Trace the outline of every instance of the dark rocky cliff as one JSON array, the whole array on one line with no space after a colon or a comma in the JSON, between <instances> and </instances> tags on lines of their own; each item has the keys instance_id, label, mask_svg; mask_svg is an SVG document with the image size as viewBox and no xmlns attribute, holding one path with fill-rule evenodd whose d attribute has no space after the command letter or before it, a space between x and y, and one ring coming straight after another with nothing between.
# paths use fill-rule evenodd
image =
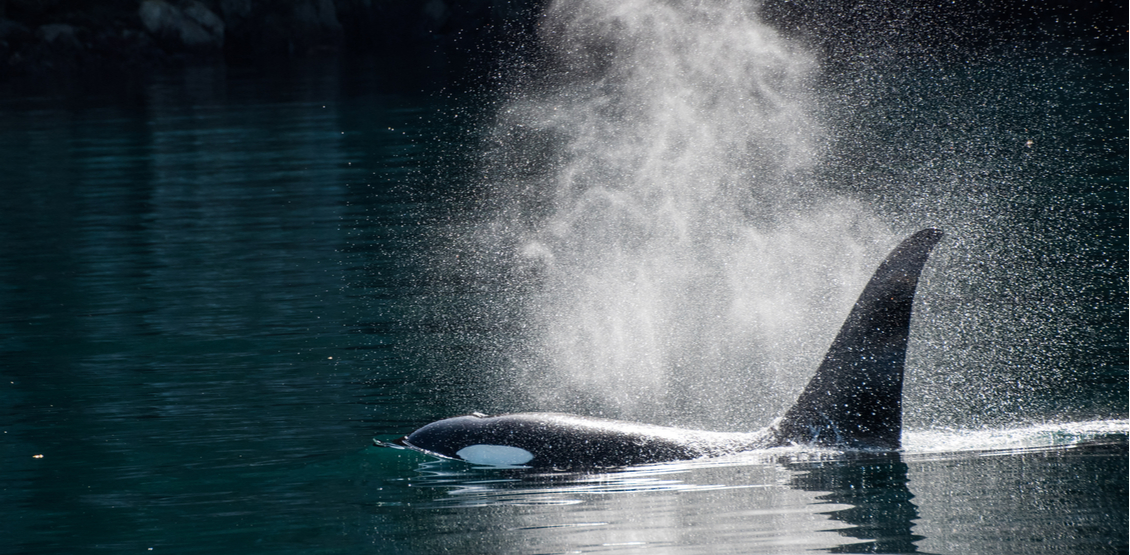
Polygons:
<instances>
[{"instance_id":1,"label":"dark rocky cliff","mask_svg":"<svg viewBox=\"0 0 1130 555\"><path fill-rule=\"evenodd\" d=\"M531 32L542 0L52 0L0 0L0 81L14 77L112 70L135 72L164 66L200 63L272 63L295 58L352 54L385 56L409 61L415 56L449 53L461 62L473 65L485 61L486 53L499 43L520 40ZM463 71L468 69L447 67L444 71Z\"/></svg>"},{"instance_id":2,"label":"dark rocky cliff","mask_svg":"<svg viewBox=\"0 0 1130 555\"><path fill-rule=\"evenodd\" d=\"M504 56L530 49L539 11L546 0L0 0L0 82L16 77L119 71L135 74L164 66L215 62L264 64L317 56L370 55L384 58L395 67L436 66L434 70L451 74L482 72ZM1011 37L1067 36L1123 47L1126 39L1126 8L1124 0L1063 0L1035 3L1023 0L947 0L943 2L861 2L853 0L751 0L769 20L786 32L798 36L833 56L876 41L939 43L981 41L1004 35Z\"/></svg>"}]
</instances>

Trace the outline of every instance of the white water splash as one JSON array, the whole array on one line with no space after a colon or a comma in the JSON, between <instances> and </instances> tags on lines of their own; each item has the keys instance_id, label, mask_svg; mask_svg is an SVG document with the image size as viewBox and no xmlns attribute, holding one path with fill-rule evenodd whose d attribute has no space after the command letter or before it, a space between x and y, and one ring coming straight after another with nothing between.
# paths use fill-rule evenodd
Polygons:
<instances>
[{"instance_id":1,"label":"white water splash","mask_svg":"<svg viewBox=\"0 0 1130 555\"><path fill-rule=\"evenodd\" d=\"M513 373L537 408L730 430L755 430L780 412L809 378L872 270L898 239L863 204L817 190L810 174L823 149L822 129L813 119L809 88L814 59L761 22L748 3L739 1L561 0L549 8L541 27L554 70L535 84L527 84L513 102L501 110L488 153L486 178L495 189L497 214L478 235L481 252L516 252L507 262L541 276L540 287L525 306L533 343L518 360Z\"/></svg>"},{"instance_id":2,"label":"white water splash","mask_svg":"<svg viewBox=\"0 0 1130 555\"><path fill-rule=\"evenodd\" d=\"M1095 420L1080 422L1053 423L1003 428L991 428L972 430L955 429L917 430L903 431L903 451L909 455L979 451L1006 453L1018 450L1070 447L1083 443L1102 439L1107 436L1120 436L1124 439L1130 431L1130 420Z\"/></svg>"}]
</instances>

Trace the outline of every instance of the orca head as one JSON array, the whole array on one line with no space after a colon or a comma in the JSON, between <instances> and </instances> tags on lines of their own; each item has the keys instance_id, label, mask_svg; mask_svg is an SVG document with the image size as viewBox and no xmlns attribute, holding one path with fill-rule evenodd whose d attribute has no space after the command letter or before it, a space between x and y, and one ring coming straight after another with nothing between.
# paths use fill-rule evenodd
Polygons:
<instances>
[{"instance_id":1,"label":"orca head","mask_svg":"<svg viewBox=\"0 0 1130 555\"><path fill-rule=\"evenodd\" d=\"M397 444L440 457L458 460L480 465L502 467L516 467L526 464L535 458L534 453L514 443L508 434L499 434L486 415L477 412L468 415L441 420L427 425L397 440Z\"/></svg>"}]
</instances>

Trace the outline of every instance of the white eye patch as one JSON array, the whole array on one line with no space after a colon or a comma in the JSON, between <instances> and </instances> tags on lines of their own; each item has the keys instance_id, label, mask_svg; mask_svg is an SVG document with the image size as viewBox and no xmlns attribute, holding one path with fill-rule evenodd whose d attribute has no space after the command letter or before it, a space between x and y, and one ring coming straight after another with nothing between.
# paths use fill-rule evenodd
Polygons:
<instances>
[{"instance_id":1,"label":"white eye patch","mask_svg":"<svg viewBox=\"0 0 1130 555\"><path fill-rule=\"evenodd\" d=\"M528 462L534 458L533 454L523 449L511 446L478 444L463 448L456 452L457 456L466 461L475 464L494 466L512 466L521 465Z\"/></svg>"}]
</instances>

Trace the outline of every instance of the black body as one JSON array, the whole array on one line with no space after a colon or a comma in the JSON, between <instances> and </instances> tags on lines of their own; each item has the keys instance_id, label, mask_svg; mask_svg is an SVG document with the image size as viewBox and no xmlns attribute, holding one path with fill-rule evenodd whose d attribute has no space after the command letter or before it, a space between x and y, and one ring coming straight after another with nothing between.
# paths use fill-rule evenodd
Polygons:
<instances>
[{"instance_id":1,"label":"black body","mask_svg":"<svg viewBox=\"0 0 1130 555\"><path fill-rule=\"evenodd\" d=\"M486 464L508 464L544 468L583 468L619 466L698 458L791 444L805 444L891 450L900 448L902 386L911 312L918 278L931 251L943 235L941 231L926 228L900 243L879 267L860 296L817 371L797 401L775 425L758 433L723 433L695 431L558 414L534 413L489 417L477 414L436 421L398 440L398 444L441 457L466 460Z\"/></svg>"},{"instance_id":2,"label":"black body","mask_svg":"<svg viewBox=\"0 0 1130 555\"><path fill-rule=\"evenodd\" d=\"M534 457L524 462L523 466L546 468L563 468L612 467L715 456L767 446L772 437L766 432L751 434L706 432L552 413L520 413L492 417L476 414L446 419L427 425L396 442L401 445L446 458L462 459L458 452L463 448L474 445L506 446L520 448Z\"/></svg>"}]
</instances>

